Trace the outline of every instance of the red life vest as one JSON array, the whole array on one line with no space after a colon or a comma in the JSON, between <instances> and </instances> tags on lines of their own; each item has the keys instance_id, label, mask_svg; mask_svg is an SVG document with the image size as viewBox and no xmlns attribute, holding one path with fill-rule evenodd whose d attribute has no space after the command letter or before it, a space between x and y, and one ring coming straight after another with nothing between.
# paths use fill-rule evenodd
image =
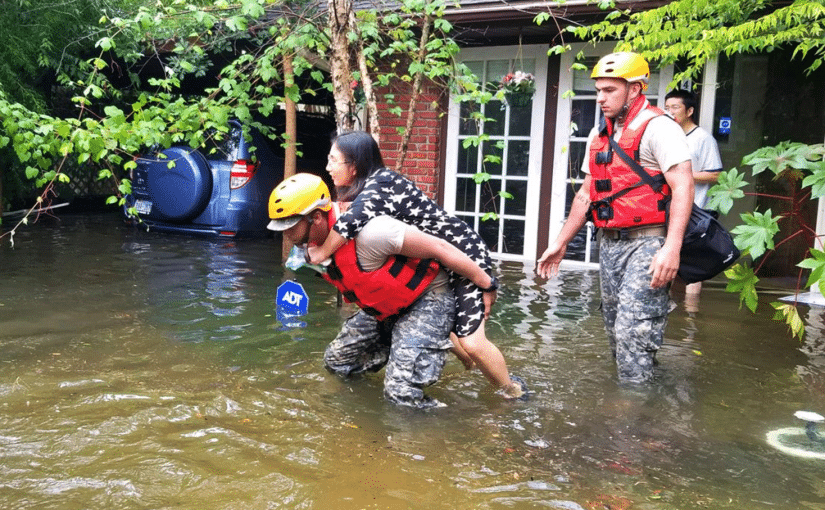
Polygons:
<instances>
[{"instance_id":1,"label":"red life vest","mask_svg":"<svg viewBox=\"0 0 825 510\"><path fill-rule=\"evenodd\" d=\"M381 321L401 314L421 296L436 276L440 268L439 263L431 259L418 259L397 255L388 257L387 261L376 271L363 271L357 259L355 240L349 240L346 244L337 250L332 256L324 278L340 290L347 302L355 302L362 310ZM334 207L329 213L330 226L335 222Z\"/></svg>"},{"instance_id":2,"label":"red life vest","mask_svg":"<svg viewBox=\"0 0 825 510\"><path fill-rule=\"evenodd\" d=\"M664 224L666 220L665 211L666 198L670 196L670 189L664 182L662 171L644 168L646 172L663 183L661 189L654 190L643 182L639 175L610 148L610 139L614 133L613 120L606 119L605 128L592 140L589 157L589 165L591 178L590 193L594 224L600 228L625 228L638 226ZM665 113L662 110L649 104L645 96L639 96L629 110L624 123L624 128L617 143L631 158L638 162L641 139L650 120ZM633 129L629 127L638 114L644 110L654 113Z\"/></svg>"}]
</instances>

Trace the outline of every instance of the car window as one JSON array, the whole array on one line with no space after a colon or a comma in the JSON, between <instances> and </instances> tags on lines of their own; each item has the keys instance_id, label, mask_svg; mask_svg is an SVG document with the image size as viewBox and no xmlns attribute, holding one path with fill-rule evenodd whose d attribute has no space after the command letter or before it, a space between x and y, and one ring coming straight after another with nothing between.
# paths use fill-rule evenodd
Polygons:
<instances>
[{"instance_id":1,"label":"car window","mask_svg":"<svg viewBox=\"0 0 825 510\"><path fill-rule=\"evenodd\" d=\"M243 136L242 128L235 126L230 126L229 133L222 133L219 140L214 131L208 134L205 139L204 146L201 150L207 160L234 160L238 150L239 144Z\"/></svg>"}]
</instances>

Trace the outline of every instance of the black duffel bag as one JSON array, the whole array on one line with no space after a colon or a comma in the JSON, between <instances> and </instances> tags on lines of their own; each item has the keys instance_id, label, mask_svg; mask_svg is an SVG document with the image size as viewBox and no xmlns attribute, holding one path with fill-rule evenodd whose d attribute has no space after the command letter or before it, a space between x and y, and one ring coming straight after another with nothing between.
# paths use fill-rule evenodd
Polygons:
<instances>
[{"instance_id":1,"label":"black duffel bag","mask_svg":"<svg viewBox=\"0 0 825 510\"><path fill-rule=\"evenodd\" d=\"M716 217L717 213L700 208L694 204L686 229L680 254L680 266L677 274L687 284L703 281L714 277L732 265L742 255L733 242L732 236L719 222ZM665 182L664 176L660 174L655 178L649 174L610 137L610 146L640 177L642 181L660 194ZM670 197L667 197L667 207L669 213Z\"/></svg>"},{"instance_id":2,"label":"black duffel bag","mask_svg":"<svg viewBox=\"0 0 825 510\"><path fill-rule=\"evenodd\" d=\"M731 266L742 255L734 244L731 234L721 225L712 212L699 207L694 204L686 229L680 255L679 277L688 284L698 282L712 278Z\"/></svg>"}]
</instances>

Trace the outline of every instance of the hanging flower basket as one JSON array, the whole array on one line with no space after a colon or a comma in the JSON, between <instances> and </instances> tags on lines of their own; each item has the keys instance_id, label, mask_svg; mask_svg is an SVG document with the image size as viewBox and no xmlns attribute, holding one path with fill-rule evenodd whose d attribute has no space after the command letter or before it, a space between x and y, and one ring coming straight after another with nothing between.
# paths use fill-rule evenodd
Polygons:
<instances>
[{"instance_id":1,"label":"hanging flower basket","mask_svg":"<svg viewBox=\"0 0 825 510\"><path fill-rule=\"evenodd\" d=\"M533 94L531 93L505 93L505 99L508 104L511 108L526 107L530 105L532 100Z\"/></svg>"},{"instance_id":2,"label":"hanging flower basket","mask_svg":"<svg viewBox=\"0 0 825 510\"><path fill-rule=\"evenodd\" d=\"M503 91L505 99L511 107L525 107L529 105L535 92L535 80L532 74L521 71L515 71L504 76L501 80L498 88Z\"/></svg>"}]
</instances>

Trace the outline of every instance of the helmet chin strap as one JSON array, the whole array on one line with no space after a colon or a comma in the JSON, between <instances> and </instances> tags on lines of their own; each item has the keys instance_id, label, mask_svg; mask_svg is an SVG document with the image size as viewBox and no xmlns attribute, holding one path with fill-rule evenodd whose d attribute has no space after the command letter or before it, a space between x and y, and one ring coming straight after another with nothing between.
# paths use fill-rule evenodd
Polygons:
<instances>
[{"instance_id":1,"label":"helmet chin strap","mask_svg":"<svg viewBox=\"0 0 825 510\"><path fill-rule=\"evenodd\" d=\"M624 121L626 117L630 107L630 103L625 103L624 105L618 114L614 119L615 124L616 123L623 124Z\"/></svg>"},{"instance_id":2,"label":"helmet chin strap","mask_svg":"<svg viewBox=\"0 0 825 510\"><path fill-rule=\"evenodd\" d=\"M623 123L633 101L630 101L629 96L630 88L631 84L628 82L628 88L626 92L626 96L624 104L622 108L619 113L614 120L619 123Z\"/></svg>"}]
</instances>

